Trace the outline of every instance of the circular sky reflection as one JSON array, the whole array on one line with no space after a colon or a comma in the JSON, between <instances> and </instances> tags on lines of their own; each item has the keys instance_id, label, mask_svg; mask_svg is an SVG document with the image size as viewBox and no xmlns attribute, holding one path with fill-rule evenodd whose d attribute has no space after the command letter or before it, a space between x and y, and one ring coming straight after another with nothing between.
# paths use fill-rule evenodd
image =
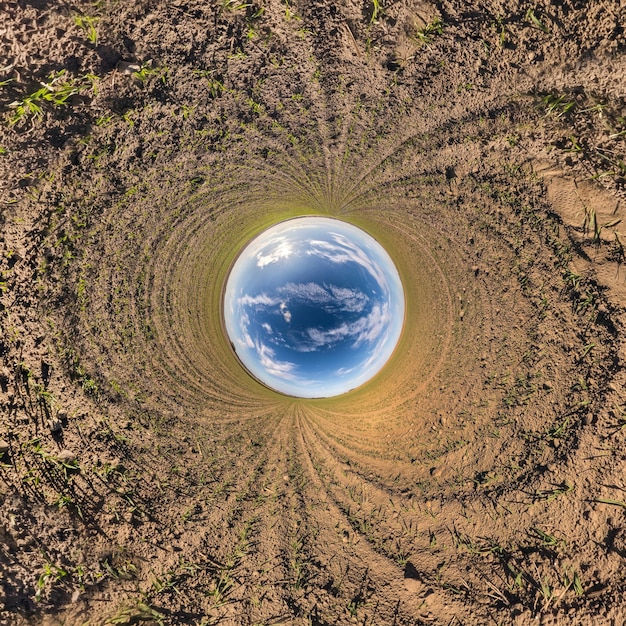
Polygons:
<instances>
[{"instance_id":1,"label":"circular sky reflection","mask_svg":"<svg viewBox=\"0 0 626 626\"><path fill-rule=\"evenodd\" d=\"M399 275L390 257L378 242L359 228L335 219L320 217L303 217L282 222L263 232L245 247L231 269L224 295L224 322L229 338L240 361L253 376L270 388L291 396L313 398L339 395L363 384L380 370L392 354L402 331L404 316L404 293Z\"/></svg>"}]
</instances>

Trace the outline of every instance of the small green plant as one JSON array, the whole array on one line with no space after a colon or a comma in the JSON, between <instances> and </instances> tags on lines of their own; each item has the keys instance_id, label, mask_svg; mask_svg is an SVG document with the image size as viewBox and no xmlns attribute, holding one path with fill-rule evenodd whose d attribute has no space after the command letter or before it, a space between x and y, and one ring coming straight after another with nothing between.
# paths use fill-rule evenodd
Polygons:
<instances>
[{"instance_id":1,"label":"small green plant","mask_svg":"<svg viewBox=\"0 0 626 626\"><path fill-rule=\"evenodd\" d=\"M208 595L212 597L216 605L222 604L225 600L225 598L233 588L235 584L234 580L232 579L230 570L226 569L220 573L219 577L214 581L213 588L209 591Z\"/></svg>"},{"instance_id":2,"label":"small green plant","mask_svg":"<svg viewBox=\"0 0 626 626\"><path fill-rule=\"evenodd\" d=\"M592 177L596 179L607 176L622 177L626 176L626 161L613 155L610 156L606 154L599 148L595 150L595 154L604 162L609 165L612 169L601 172Z\"/></svg>"},{"instance_id":3,"label":"small green plant","mask_svg":"<svg viewBox=\"0 0 626 626\"><path fill-rule=\"evenodd\" d=\"M99 387L93 378L85 375L82 381L82 387L85 392L90 395L94 396L98 396L99 392Z\"/></svg>"},{"instance_id":4,"label":"small green plant","mask_svg":"<svg viewBox=\"0 0 626 626\"><path fill-rule=\"evenodd\" d=\"M248 98L248 104L251 110L257 115L261 115L263 112L263 105L250 98L249 100Z\"/></svg>"},{"instance_id":5,"label":"small green plant","mask_svg":"<svg viewBox=\"0 0 626 626\"><path fill-rule=\"evenodd\" d=\"M86 33L88 39L93 45L97 45L98 35L96 26L99 21L97 17L83 16L79 15L74 17L74 21L77 26Z\"/></svg>"},{"instance_id":6,"label":"small green plant","mask_svg":"<svg viewBox=\"0 0 626 626\"><path fill-rule=\"evenodd\" d=\"M580 284L581 276L578 274L568 269L564 275L564 279L565 283L573 289L577 289Z\"/></svg>"},{"instance_id":7,"label":"small green plant","mask_svg":"<svg viewBox=\"0 0 626 626\"><path fill-rule=\"evenodd\" d=\"M542 501L549 502L557 498L562 495L569 493L574 490L574 486L568 483L569 482L565 482L560 485L556 486L554 489L537 491L534 497L534 501Z\"/></svg>"},{"instance_id":8,"label":"small green plant","mask_svg":"<svg viewBox=\"0 0 626 626\"><path fill-rule=\"evenodd\" d=\"M509 587L511 590L516 589L524 589L525 586L529 577L521 568L519 569L510 561L506 561L506 567L508 572L513 578L513 583Z\"/></svg>"},{"instance_id":9,"label":"small green plant","mask_svg":"<svg viewBox=\"0 0 626 626\"><path fill-rule=\"evenodd\" d=\"M547 579L540 577L539 580L539 590L547 605L550 603L553 597L553 592L552 587Z\"/></svg>"},{"instance_id":10,"label":"small green plant","mask_svg":"<svg viewBox=\"0 0 626 626\"><path fill-rule=\"evenodd\" d=\"M536 527L530 527L530 534L537 538L541 540L544 546L549 547L554 547L558 546L561 542L560 540Z\"/></svg>"},{"instance_id":11,"label":"small green plant","mask_svg":"<svg viewBox=\"0 0 626 626\"><path fill-rule=\"evenodd\" d=\"M545 33L550 33L550 31L539 19L535 14L534 10L531 8L529 8L526 14L526 18L532 25L534 27L540 30Z\"/></svg>"},{"instance_id":12,"label":"small green plant","mask_svg":"<svg viewBox=\"0 0 626 626\"><path fill-rule=\"evenodd\" d=\"M357 617L359 609L365 605L368 599L368 588L369 584L368 577L368 572L366 571L360 584L360 587L358 591L348 603L346 608L351 617Z\"/></svg>"},{"instance_id":13,"label":"small green plant","mask_svg":"<svg viewBox=\"0 0 626 626\"><path fill-rule=\"evenodd\" d=\"M611 261L615 261L618 265L618 267L623 263L626 256L626 252L623 245L620 237L616 231L613 231L614 237L614 241L612 242L610 250L608 252L607 256Z\"/></svg>"},{"instance_id":14,"label":"small green plant","mask_svg":"<svg viewBox=\"0 0 626 626\"><path fill-rule=\"evenodd\" d=\"M303 545L302 541L296 537L293 537L290 542L289 547L289 565L292 572L293 579L292 580L292 584L295 589L302 589L305 578L306 578L305 571L306 566L302 558L302 554L301 553Z\"/></svg>"},{"instance_id":15,"label":"small green plant","mask_svg":"<svg viewBox=\"0 0 626 626\"><path fill-rule=\"evenodd\" d=\"M137 574L137 567L127 558L122 558L112 559L113 563L107 558L101 564L102 569L112 578L116 580L132 580L136 578Z\"/></svg>"},{"instance_id":16,"label":"small green plant","mask_svg":"<svg viewBox=\"0 0 626 626\"><path fill-rule=\"evenodd\" d=\"M418 44L426 46L430 46L434 38L439 35L442 35L445 24L437 15L431 22L420 28L416 27L416 28L411 39Z\"/></svg>"},{"instance_id":17,"label":"small green plant","mask_svg":"<svg viewBox=\"0 0 626 626\"><path fill-rule=\"evenodd\" d=\"M506 28L504 22L504 16L497 16L493 22L491 23L491 27L495 30L498 35L498 38L500 46L503 47L505 46L507 33L506 32Z\"/></svg>"},{"instance_id":18,"label":"small green plant","mask_svg":"<svg viewBox=\"0 0 626 626\"><path fill-rule=\"evenodd\" d=\"M141 82L144 83L150 78L154 76L161 80L162 84L166 84L169 73L169 69L166 67L153 67L151 62L146 62L140 66L140 69L132 73L132 76Z\"/></svg>"},{"instance_id":19,"label":"small green plant","mask_svg":"<svg viewBox=\"0 0 626 626\"><path fill-rule=\"evenodd\" d=\"M154 591L154 594L166 593L172 591L177 594L180 593L178 586L179 582L178 578L174 572L169 572L162 576L156 576L152 582L152 587Z\"/></svg>"},{"instance_id":20,"label":"small green plant","mask_svg":"<svg viewBox=\"0 0 626 626\"><path fill-rule=\"evenodd\" d=\"M65 495L60 495L54 503L53 501L53 505L60 509L66 508L77 513L81 519L84 519L82 511L79 505L75 501L74 499L69 496Z\"/></svg>"},{"instance_id":21,"label":"small green plant","mask_svg":"<svg viewBox=\"0 0 626 626\"><path fill-rule=\"evenodd\" d=\"M561 598L565 593L571 589L576 596L582 596L584 593L581 580L577 572L570 568L565 568L561 578L564 588L560 595Z\"/></svg>"},{"instance_id":22,"label":"small green plant","mask_svg":"<svg viewBox=\"0 0 626 626\"><path fill-rule=\"evenodd\" d=\"M53 408L56 402L54 395L41 384L35 384L35 394L39 403L43 405L49 409Z\"/></svg>"},{"instance_id":23,"label":"small green plant","mask_svg":"<svg viewBox=\"0 0 626 626\"><path fill-rule=\"evenodd\" d=\"M135 110L131 109L127 111L120 117L132 128L133 126L134 128L135 122L133 118L133 116L137 115Z\"/></svg>"},{"instance_id":24,"label":"small green plant","mask_svg":"<svg viewBox=\"0 0 626 626\"><path fill-rule=\"evenodd\" d=\"M546 432L546 437L549 441L560 438L564 437L567 431L570 424L570 417L568 414L561 422Z\"/></svg>"},{"instance_id":25,"label":"small green plant","mask_svg":"<svg viewBox=\"0 0 626 626\"><path fill-rule=\"evenodd\" d=\"M579 154L583 152L583 148L578 139L573 135L569 139L572 146L571 148L564 149L564 152L576 153Z\"/></svg>"},{"instance_id":26,"label":"small green plant","mask_svg":"<svg viewBox=\"0 0 626 626\"><path fill-rule=\"evenodd\" d=\"M626 502L623 501L604 498L597 498L597 499L593 501L596 502L611 505L620 507L626 509Z\"/></svg>"},{"instance_id":27,"label":"small green plant","mask_svg":"<svg viewBox=\"0 0 626 626\"><path fill-rule=\"evenodd\" d=\"M584 219L582 227L583 232L586 236L590 230L593 234L593 241L599 240L600 232L599 228L595 209L591 208L585 206L585 212Z\"/></svg>"},{"instance_id":28,"label":"small green plant","mask_svg":"<svg viewBox=\"0 0 626 626\"><path fill-rule=\"evenodd\" d=\"M589 353L592 349L596 347L595 343L591 342L591 343L585 345L583 348L579 357L579 362L583 360Z\"/></svg>"},{"instance_id":29,"label":"small green plant","mask_svg":"<svg viewBox=\"0 0 626 626\"><path fill-rule=\"evenodd\" d=\"M210 96L214 99L218 97L223 93L224 89L224 85L222 81L215 77L214 72L210 70L194 70L194 75L202 78L206 80L209 90Z\"/></svg>"},{"instance_id":30,"label":"small green plant","mask_svg":"<svg viewBox=\"0 0 626 626\"><path fill-rule=\"evenodd\" d=\"M85 90L90 89L95 95L97 88L97 77L90 73L78 78L68 77L66 70L49 73L47 82L41 82L41 88L19 100L15 101L8 106L15 111L9 119L9 125L15 125L25 119L42 117L45 105L56 107L68 106L71 102L71 98Z\"/></svg>"},{"instance_id":31,"label":"small green plant","mask_svg":"<svg viewBox=\"0 0 626 626\"><path fill-rule=\"evenodd\" d=\"M548 94L542 98L542 105L546 111L546 115L554 115L557 119L571 113L576 109L576 102L567 100L565 99L565 95L557 96L550 94Z\"/></svg>"},{"instance_id":32,"label":"small green plant","mask_svg":"<svg viewBox=\"0 0 626 626\"><path fill-rule=\"evenodd\" d=\"M234 11L245 11L246 9L255 6L251 3L246 2L242 2L239 0L221 0L221 6L223 10Z\"/></svg>"},{"instance_id":33,"label":"small green plant","mask_svg":"<svg viewBox=\"0 0 626 626\"><path fill-rule=\"evenodd\" d=\"M45 451L42 445L39 436L22 444L22 449L29 449L33 453L40 457L42 460L46 461L51 455Z\"/></svg>"},{"instance_id":34,"label":"small green plant","mask_svg":"<svg viewBox=\"0 0 626 626\"><path fill-rule=\"evenodd\" d=\"M113 118L113 116L112 115L108 116L106 115L102 115L104 116L99 116L96 120L96 126L103 127L107 125Z\"/></svg>"},{"instance_id":35,"label":"small green plant","mask_svg":"<svg viewBox=\"0 0 626 626\"><path fill-rule=\"evenodd\" d=\"M36 586L35 601L39 602L40 601L45 590L49 583L59 582L68 576L68 571L55 565L48 561L45 562L43 571L39 577Z\"/></svg>"},{"instance_id":36,"label":"small green plant","mask_svg":"<svg viewBox=\"0 0 626 626\"><path fill-rule=\"evenodd\" d=\"M585 206L584 208L585 214L582 226L583 233L585 236L590 232L592 236L592 243L598 245L600 242L600 236L603 229L611 229L620 224L622 219L617 219L601 224L598 221L595 209Z\"/></svg>"},{"instance_id":37,"label":"small green plant","mask_svg":"<svg viewBox=\"0 0 626 626\"><path fill-rule=\"evenodd\" d=\"M298 20L301 19L294 11L292 11L289 1L290 0L284 0L285 4L285 16L287 20L294 19Z\"/></svg>"},{"instance_id":38,"label":"small green plant","mask_svg":"<svg viewBox=\"0 0 626 626\"><path fill-rule=\"evenodd\" d=\"M148 604L143 600L138 600L134 603L123 607L113 616L108 619L104 624L117 625L127 625L136 624L140 622L150 622L155 623L159 626L164 626L166 616Z\"/></svg>"},{"instance_id":39,"label":"small green plant","mask_svg":"<svg viewBox=\"0 0 626 626\"><path fill-rule=\"evenodd\" d=\"M372 0L372 12L370 20L370 24L374 23L378 18L381 12L381 9L380 0Z\"/></svg>"}]
</instances>

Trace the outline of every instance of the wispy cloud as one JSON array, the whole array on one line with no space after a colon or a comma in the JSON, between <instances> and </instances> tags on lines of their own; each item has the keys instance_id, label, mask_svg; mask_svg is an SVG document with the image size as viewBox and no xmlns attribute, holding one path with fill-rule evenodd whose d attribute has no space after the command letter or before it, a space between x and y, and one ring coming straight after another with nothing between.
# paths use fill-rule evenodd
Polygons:
<instances>
[{"instance_id":1,"label":"wispy cloud","mask_svg":"<svg viewBox=\"0 0 626 626\"><path fill-rule=\"evenodd\" d=\"M358 327L358 333L353 347L357 347L365 342L372 343L390 326L391 316L388 303L385 303L381 306L377 305L373 307L371 311L366 318L362 318L355 323L355 331Z\"/></svg>"},{"instance_id":2,"label":"wispy cloud","mask_svg":"<svg viewBox=\"0 0 626 626\"><path fill-rule=\"evenodd\" d=\"M389 289L387 281L384 273L378 265L370 257L366 251L339 233L331 233L330 237L333 241L317 240L312 239L307 242L309 247L305 254L312 256L317 256L325 259L333 263L341 264L350 262L358 264L365 268L370 275L372 275L381 288L387 293Z\"/></svg>"},{"instance_id":3,"label":"wispy cloud","mask_svg":"<svg viewBox=\"0 0 626 626\"><path fill-rule=\"evenodd\" d=\"M360 290L337 287L333 285L329 285L328 288L331 292L335 301L341 304L340 309L347 312L361 312L366 306L369 301L369 297Z\"/></svg>"},{"instance_id":4,"label":"wispy cloud","mask_svg":"<svg viewBox=\"0 0 626 626\"><path fill-rule=\"evenodd\" d=\"M277 359L275 351L258 340L255 345L259 363L268 374L286 380L298 381L298 377L292 373L297 368L294 363L287 361L281 361Z\"/></svg>"},{"instance_id":5,"label":"wispy cloud","mask_svg":"<svg viewBox=\"0 0 626 626\"><path fill-rule=\"evenodd\" d=\"M281 302L279 306L280 313L281 313L285 321L288 325L291 321L292 316L285 302Z\"/></svg>"},{"instance_id":6,"label":"wispy cloud","mask_svg":"<svg viewBox=\"0 0 626 626\"><path fill-rule=\"evenodd\" d=\"M277 237L269 241L256 255L256 263L257 267L262 268L268 265L288 258L295 252L292 244L286 237L282 236L283 237Z\"/></svg>"},{"instance_id":7,"label":"wispy cloud","mask_svg":"<svg viewBox=\"0 0 626 626\"><path fill-rule=\"evenodd\" d=\"M253 296L248 294L240 296L237 300L237 304L241 307L252 307L256 309L268 309L278 306L278 310L288 323L292 320L288 308L295 303L317 306L327 311L362 312L370 299L368 295L357 289L350 289L332 285L320 284L312 282L302 283L296 283L290 282L278 288L275 294L270 295L264 292Z\"/></svg>"},{"instance_id":8,"label":"wispy cloud","mask_svg":"<svg viewBox=\"0 0 626 626\"><path fill-rule=\"evenodd\" d=\"M241 307L270 307L278 305L280 302L280 298L270 296L264 293L253 296L246 294L237 298L237 304Z\"/></svg>"},{"instance_id":9,"label":"wispy cloud","mask_svg":"<svg viewBox=\"0 0 626 626\"><path fill-rule=\"evenodd\" d=\"M319 306L327 310L351 312L359 312L363 310L369 301L369 297L361 290L345 288L330 284L321 284L312 282L304 283L296 283L290 282L279 288L278 293L289 301L296 301Z\"/></svg>"},{"instance_id":10,"label":"wispy cloud","mask_svg":"<svg viewBox=\"0 0 626 626\"><path fill-rule=\"evenodd\" d=\"M350 323L344 323L334 328L326 329L310 328L306 330L306 334L311 344L313 349L331 346L347 339L353 339L352 348L358 348L364 343L374 343L389 326L390 318L389 305L385 303L381 306L375 305L367 316L362 317Z\"/></svg>"},{"instance_id":11,"label":"wispy cloud","mask_svg":"<svg viewBox=\"0 0 626 626\"><path fill-rule=\"evenodd\" d=\"M242 313L240 319L240 324L239 322L240 329L239 346L247 348L254 348L254 343L251 337L249 332L250 318L246 313Z\"/></svg>"}]
</instances>

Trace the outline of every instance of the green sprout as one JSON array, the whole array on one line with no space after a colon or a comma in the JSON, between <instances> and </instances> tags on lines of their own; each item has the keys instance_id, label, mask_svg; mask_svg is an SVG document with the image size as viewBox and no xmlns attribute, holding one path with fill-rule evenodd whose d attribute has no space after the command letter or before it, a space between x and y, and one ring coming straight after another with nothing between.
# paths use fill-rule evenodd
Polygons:
<instances>
[{"instance_id":1,"label":"green sprout","mask_svg":"<svg viewBox=\"0 0 626 626\"><path fill-rule=\"evenodd\" d=\"M539 19L535 14L532 8L529 8L526 14L526 17L534 27L540 30L545 33L550 33L550 31Z\"/></svg>"},{"instance_id":2,"label":"green sprout","mask_svg":"<svg viewBox=\"0 0 626 626\"><path fill-rule=\"evenodd\" d=\"M47 82L41 82L41 88L19 100L13 102L9 106L14 109L14 113L9 119L9 124L14 125L29 117L38 118L42 117L45 105L56 107L69 106L72 97L89 87L95 95L97 78L94 74L87 74L77 79L69 77L66 70L61 70L49 73Z\"/></svg>"},{"instance_id":3,"label":"green sprout","mask_svg":"<svg viewBox=\"0 0 626 626\"><path fill-rule=\"evenodd\" d=\"M545 109L547 115L553 114L557 119L571 113L575 108L577 104L573 101L566 101L564 95L558 97L548 93L542 100L542 103Z\"/></svg>"},{"instance_id":4,"label":"green sprout","mask_svg":"<svg viewBox=\"0 0 626 626\"><path fill-rule=\"evenodd\" d=\"M378 0L372 0L372 13L370 21L370 24L374 23L377 19L380 14L381 10L380 1Z\"/></svg>"},{"instance_id":5,"label":"green sprout","mask_svg":"<svg viewBox=\"0 0 626 626\"><path fill-rule=\"evenodd\" d=\"M166 84L169 71L168 67L152 67L151 63L149 62L141 65L140 69L131 74L142 83L147 81L151 76L157 76L161 80L163 84Z\"/></svg>"},{"instance_id":6,"label":"green sprout","mask_svg":"<svg viewBox=\"0 0 626 626\"><path fill-rule=\"evenodd\" d=\"M445 24L437 15L432 21L421 28L416 28L416 29L412 38L415 42L425 46L429 46L434 38L434 37L442 34Z\"/></svg>"},{"instance_id":7,"label":"green sprout","mask_svg":"<svg viewBox=\"0 0 626 626\"><path fill-rule=\"evenodd\" d=\"M76 25L85 32L89 40L93 45L97 45L98 35L96 25L99 21L97 17L84 16L75 16L74 21Z\"/></svg>"}]
</instances>

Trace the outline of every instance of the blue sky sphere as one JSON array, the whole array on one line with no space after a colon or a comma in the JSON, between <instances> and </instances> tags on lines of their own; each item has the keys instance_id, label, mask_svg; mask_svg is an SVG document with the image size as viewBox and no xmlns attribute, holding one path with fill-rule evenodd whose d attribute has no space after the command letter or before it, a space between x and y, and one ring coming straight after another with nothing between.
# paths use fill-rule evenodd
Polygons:
<instances>
[{"instance_id":1,"label":"blue sky sphere","mask_svg":"<svg viewBox=\"0 0 626 626\"><path fill-rule=\"evenodd\" d=\"M326 217L303 217L285 221L268 229L251 241L242 251L234 263L226 282L223 314L227 334L238 358L251 375L269 387L286 395L307 398L336 396L358 387L373 377L385 364L393 352L402 332L405 312L405 302L402 284L394 263L380 244L364 231L346 222Z\"/></svg>"}]
</instances>

